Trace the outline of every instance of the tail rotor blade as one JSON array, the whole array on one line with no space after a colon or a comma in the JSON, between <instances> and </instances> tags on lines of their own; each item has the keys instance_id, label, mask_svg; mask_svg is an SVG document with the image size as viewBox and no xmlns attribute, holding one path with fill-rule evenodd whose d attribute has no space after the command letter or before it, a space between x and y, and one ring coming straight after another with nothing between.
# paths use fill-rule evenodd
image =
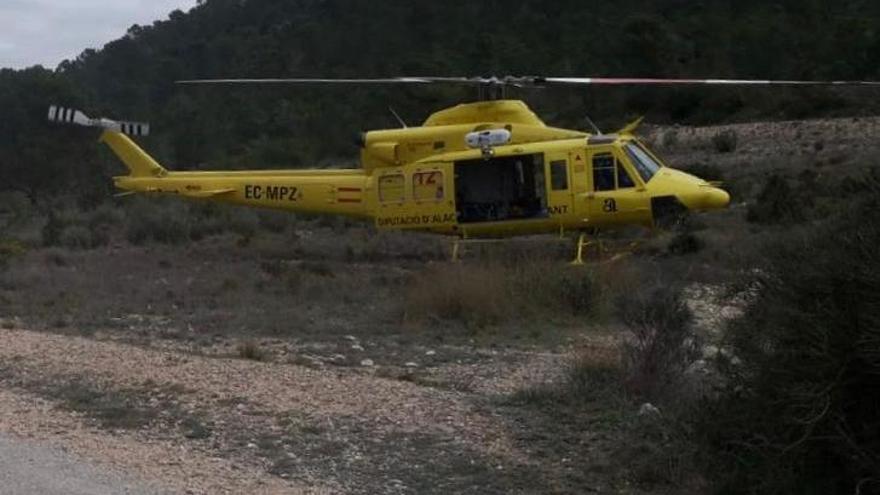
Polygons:
<instances>
[{"instance_id":1,"label":"tail rotor blade","mask_svg":"<svg viewBox=\"0 0 880 495\"><path fill-rule=\"evenodd\" d=\"M50 122L68 125L79 125L79 126L100 128L117 132L136 137L143 136L148 136L150 132L150 126L146 123L138 122L116 121L104 118L90 118L82 112L78 110L53 105L49 107L48 118Z\"/></svg>"}]
</instances>

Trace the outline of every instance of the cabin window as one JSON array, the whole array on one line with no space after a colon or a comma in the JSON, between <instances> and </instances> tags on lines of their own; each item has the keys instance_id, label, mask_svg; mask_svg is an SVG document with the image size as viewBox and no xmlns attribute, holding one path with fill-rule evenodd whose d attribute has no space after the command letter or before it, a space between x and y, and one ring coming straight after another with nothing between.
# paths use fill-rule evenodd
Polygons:
<instances>
[{"instance_id":1,"label":"cabin window","mask_svg":"<svg viewBox=\"0 0 880 495\"><path fill-rule=\"evenodd\" d=\"M379 179L379 197L381 202L403 202L405 198L405 179L403 174L382 175Z\"/></svg>"},{"instance_id":2,"label":"cabin window","mask_svg":"<svg viewBox=\"0 0 880 495\"><path fill-rule=\"evenodd\" d=\"M616 189L615 181L616 161L610 153L598 155L593 158L593 179L595 191L609 191Z\"/></svg>"},{"instance_id":3,"label":"cabin window","mask_svg":"<svg viewBox=\"0 0 880 495\"><path fill-rule=\"evenodd\" d=\"M568 190L568 175L567 162L563 160L558 161L554 161L550 163L551 175L551 186L553 191Z\"/></svg>"},{"instance_id":4,"label":"cabin window","mask_svg":"<svg viewBox=\"0 0 880 495\"><path fill-rule=\"evenodd\" d=\"M437 170L431 171L417 172L413 174L413 198L417 201L423 201L442 200L444 197L444 188L443 173Z\"/></svg>"}]
</instances>

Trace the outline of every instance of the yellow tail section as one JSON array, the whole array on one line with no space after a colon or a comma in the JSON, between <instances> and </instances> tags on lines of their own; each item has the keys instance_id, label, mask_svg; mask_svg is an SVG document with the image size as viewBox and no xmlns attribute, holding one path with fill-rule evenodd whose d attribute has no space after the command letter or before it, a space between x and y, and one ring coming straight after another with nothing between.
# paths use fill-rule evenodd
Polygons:
<instances>
[{"instance_id":1,"label":"yellow tail section","mask_svg":"<svg viewBox=\"0 0 880 495\"><path fill-rule=\"evenodd\" d=\"M370 197L367 193L369 185L369 176L361 169L306 170L187 171L183 172L172 172L165 169L127 136L114 130L107 130L102 134L101 142L106 143L130 171L129 175L114 177L115 186L124 191L123 195L138 193L167 194L185 198L300 212L346 215L356 217L369 217L371 210Z\"/></svg>"},{"instance_id":2,"label":"yellow tail section","mask_svg":"<svg viewBox=\"0 0 880 495\"><path fill-rule=\"evenodd\" d=\"M168 174L166 170L128 137L122 133L110 130L106 130L102 135L100 141L107 144L126 166L130 171L132 177L162 177Z\"/></svg>"}]
</instances>

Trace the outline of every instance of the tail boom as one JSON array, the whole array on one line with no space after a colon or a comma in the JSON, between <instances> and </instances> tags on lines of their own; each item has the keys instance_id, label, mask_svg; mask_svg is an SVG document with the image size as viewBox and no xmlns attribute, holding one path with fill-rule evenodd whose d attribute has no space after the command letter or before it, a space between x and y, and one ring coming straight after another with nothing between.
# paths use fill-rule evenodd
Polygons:
<instances>
[{"instance_id":1,"label":"tail boom","mask_svg":"<svg viewBox=\"0 0 880 495\"><path fill-rule=\"evenodd\" d=\"M124 176L115 178L115 185L122 190L137 192L174 195L194 199L208 200L239 205L288 211L344 215L355 217L369 217L366 194L368 177L362 170L349 170L291 171L277 170L230 172L169 172L160 177Z\"/></svg>"},{"instance_id":2,"label":"tail boom","mask_svg":"<svg viewBox=\"0 0 880 495\"><path fill-rule=\"evenodd\" d=\"M139 193L151 193L175 195L182 197L272 209L366 217L370 216L367 198L369 178L363 170L287 170L192 172L172 172L167 170L126 135L146 135L149 131L149 124L90 118L81 111L51 106L48 115L49 121L60 124L94 127L103 129L100 141L107 144L129 170L129 175L115 177L114 182L124 195Z\"/></svg>"}]
</instances>

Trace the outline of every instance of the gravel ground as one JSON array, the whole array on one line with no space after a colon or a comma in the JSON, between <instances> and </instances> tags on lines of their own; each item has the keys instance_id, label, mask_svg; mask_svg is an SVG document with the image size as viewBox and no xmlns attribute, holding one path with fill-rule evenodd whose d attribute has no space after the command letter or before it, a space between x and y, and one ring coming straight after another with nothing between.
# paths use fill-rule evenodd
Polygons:
<instances>
[{"instance_id":1,"label":"gravel ground","mask_svg":"<svg viewBox=\"0 0 880 495\"><path fill-rule=\"evenodd\" d=\"M62 450L105 472L125 473L147 483L175 493L308 493L307 487L293 485L271 477L241 470L226 460L209 457L168 441L149 440L134 434L110 433L91 426L82 417L57 410L51 402L28 394L1 389L0 394L0 431L15 438L39 441L47 448Z\"/></svg>"},{"instance_id":2,"label":"gravel ground","mask_svg":"<svg viewBox=\"0 0 880 495\"><path fill-rule=\"evenodd\" d=\"M37 439L87 459L101 469L124 473L176 492L199 493L424 493L484 486L491 492L530 492L527 469L536 465L517 443L509 422L500 412L473 397L508 393L531 377L547 377L545 370L557 367L562 356L536 352L531 367L524 352L498 359L511 372L507 375L484 365L470 371L468 393L441 386L383 377L374 370L359 368L316 369L284 363L263 363L234 358L200 356L109 341L12 329L0 332L0 433ZM427 376L441 382L454 381L468 369L454 364Z\"/></svg>"}]
</instances>

